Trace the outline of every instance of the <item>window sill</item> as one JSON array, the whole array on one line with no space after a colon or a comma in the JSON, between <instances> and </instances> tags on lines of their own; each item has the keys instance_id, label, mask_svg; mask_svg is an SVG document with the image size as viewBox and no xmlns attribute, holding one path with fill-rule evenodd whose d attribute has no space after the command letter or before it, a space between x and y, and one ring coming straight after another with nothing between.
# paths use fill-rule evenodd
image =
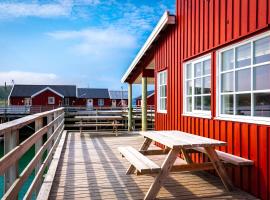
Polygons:
<instances>
[{"instance_id":1,"label":"window sill","mask_svg":"<svg viewBox=\"0 0 270 200\"><path fill-rule=\"evenodd\" d=\"M248 123L252 124L265 125L270 125L270 120L257 119L243 118L239 117L237 118L233 117L229 117L219 116L220 117L216 117L213 119L218 120L230 121L237 122Z\"/></svg>"},{"instance_id":2,"label":"window sill","mask_svg":"<svg viewBox=\"0 0 270 200\"><path fill-rule=\"evenodd\" d=\"M167 110L158 110L157 113L162 114L167 114Z\"/></svg>"},{"instance_id":3,"label":"window sill","mask_svg":"<svg viewBox=\"0 0 270 200\"><path fill-rule=\"evenodd\" d=\"M204 114L200 114L196 113L197 114L193 113L183 113L182 116L193 117L201 118L212 119L211 115Z\"/></svg>"}]
</instances>

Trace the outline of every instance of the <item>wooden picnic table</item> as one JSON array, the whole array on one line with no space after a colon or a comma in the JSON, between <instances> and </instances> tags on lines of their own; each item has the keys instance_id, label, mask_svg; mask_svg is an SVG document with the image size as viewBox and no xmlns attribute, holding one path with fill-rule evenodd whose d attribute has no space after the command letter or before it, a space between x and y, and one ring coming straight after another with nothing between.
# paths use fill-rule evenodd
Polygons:
<instances>
[{"instance_id":1,"label":"wooden picnic table","mask_svg":"<svg viewBox=\"0 0 270 200\"><path fill-rule=\"evenodd\" d=\"M76 119L85 120L122 120L123 118L122 116L118 116L108 115L104 116L106 115L102 116L75 116Z\"/></svg>"},{"instance_id":2,"label":"wooden picnic table","mask_svg":"<svg viewBox=\"0 0 270 200\"><path fill-rule=\"evenodd\" d=\"M227 174L222 162L220 160L214 148L218 146L223 146L227 145L226 142L216 140L195 135L178 131L146 131L139 133L146 138L139 151L136 153L132 147L126 147L128 148L120 147L119 149L122 154L132 163L127 171L127 174L131 174L135 172L136 168L140 174L151 172L158 173L154 181L150 187L144 199L155 199L164 181L171 171L197 171L209 169L215 169L222 181L226 189L229 191L233 188L233 186ZM199 163L194 163L191 158L188 151L193 148L203 148L206 152L211 162ZM159 166L143 155L157 155L160 154L167 154L163 163L160 168ZM165 148L162 152L159 150L147 150L152 142L157 142L165 146ZM180 153L184 156L185 163L178 166L174 166L176 160ZM133 160L132 156L135 157Z\"/></svg>"}]
</instances>

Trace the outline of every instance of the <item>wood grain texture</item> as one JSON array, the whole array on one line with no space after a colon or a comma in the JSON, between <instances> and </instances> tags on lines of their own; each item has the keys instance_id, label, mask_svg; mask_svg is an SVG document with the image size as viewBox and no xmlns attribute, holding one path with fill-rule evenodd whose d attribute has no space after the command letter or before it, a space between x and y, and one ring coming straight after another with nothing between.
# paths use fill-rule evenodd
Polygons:
<instances>
[{"instance_id":1,"label":"wood grain texture","mask_svg":"<svg viewBox=\"0 0 270 200\"><path fill-rule=\"evenodd\" d=\"M153 181L154 177L148 176L124 175L130 163L120 155L117 148L124 144L128 144L138 149L145 139L141 136L135 135L112 137L91 137L89 134L69 133L59 162L49 199L92 199L96 200L113 199L122 199L139 200L143 199L148 189ZM178 172L176 173L171 173L158 194L158 199L194 199L203 198L208 199L212 198L223 199L253 199L255 198L239 190L236 190L230 193L226 192L222 183L219 178L207 173L189 172ZM164 160L164 155L151 157L152 160L158 164ZM149 149L157 149L157 146L151 145Z\"/></svg>"}]
</instances>

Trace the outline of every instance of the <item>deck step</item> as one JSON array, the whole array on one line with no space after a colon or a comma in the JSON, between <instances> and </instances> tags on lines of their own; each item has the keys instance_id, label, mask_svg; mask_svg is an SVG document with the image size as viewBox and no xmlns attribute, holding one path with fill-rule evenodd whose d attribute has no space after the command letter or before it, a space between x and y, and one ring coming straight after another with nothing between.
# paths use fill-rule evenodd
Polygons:
<instances>
[{"instance_id":1,"label":"deck step","mask_svg":"<svg viewBox=\"0 0 270 200\"><path fill-rule=\"evenodd\" d=\"M255 163L251 160L247 159L237 156L227 153L222 151L216 150L216 152L219 158L226 163L228 163L238 166L247 166L252 165ZM201 147L193 147L195 148L191 148L202 153L206 153L205 149Z\"/></svg>"},{"instance_id":2,"label":"deck step","mask_svg":"<svg viewBox=\"0 0 270 200\"><path fill-rule=\"evenodd\" d=\"M162 169L158 165L148 158L132 147L130 146L125 146L123 147L118 147L118 149L123 156L136 168L139 173L156 173L160 171Z\"/></svg>"}]
</instances>

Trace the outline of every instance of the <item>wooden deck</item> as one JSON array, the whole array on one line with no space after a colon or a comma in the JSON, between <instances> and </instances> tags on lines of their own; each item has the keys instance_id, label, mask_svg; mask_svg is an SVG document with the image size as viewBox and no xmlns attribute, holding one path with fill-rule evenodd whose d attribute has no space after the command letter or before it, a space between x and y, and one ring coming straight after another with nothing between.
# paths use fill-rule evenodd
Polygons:
<instances>
[{"instance_id":1,"label":"wooden deck","mask_svg":"<svg viewBox=\"0 0 270 200\"><path fill-rule=\"evenodd\" d=\"M143 140L142 136L136 135L115 137L114 135L106 137L91 137L86 133L81 134L77 133L68 133L66 144L64 147L53 185L50 195L50 199L122 199L143 199L153 180L153 176L148 176L124 175L129 165L129 164L120 154L116 148L122 145L130 145L138 149ZM194 173L186 172L176 173L172 173L158 194L158 199L248 199L256 199L245 192L238 190L231 192L226 192L223 185L219 179L205 172L198 172ZM152 159L158 163L159 157L153 157Z\"/></svg>"}]
</instances>

